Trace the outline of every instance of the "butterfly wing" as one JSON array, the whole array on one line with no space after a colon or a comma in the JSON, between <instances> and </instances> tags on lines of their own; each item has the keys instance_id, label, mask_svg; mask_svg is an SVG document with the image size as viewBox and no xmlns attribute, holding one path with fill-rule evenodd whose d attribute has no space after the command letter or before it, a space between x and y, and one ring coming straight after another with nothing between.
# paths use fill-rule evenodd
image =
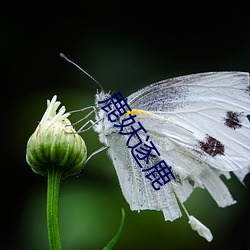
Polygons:
<instances>
[{"instance_id":1,"label":"butterfly wing","mask_svg":"<svg viewBox=\"0 0 250 250\"><path fill-rule=\"evenodd\" d=\"M198 187L202 188L206 188L211 195L220 207L224 207L236 203L224 182L220 179L220 175L223 174L228 178L229 178L228 172L223 172L211 166L209 161L205 161L203 157L200 157L200 153L197 153L195 148L197 144L193 143L197 140L196 134L189 130L184 129L176 124L170 123L165 119L153 114L149 115L141 114L142 115L137 115L136 120L140 122L147 129L147 134L151 139L160 154L159 159L164 159L169 166L171 166L176 179L161 187L161 189L170 188L177 196L182 203L187 200L194 188ZM147 168L145 163L143 167ZM146 184L150 185L150 181Z\"/></svg>"},{"instance_id":2,"label":"butterfly wing","mask_svg":"<svg viewBox=\"0 0 250 250\"><path fill-rule=\"evenodd\" d=\"M150 137L161 154L161 156L168 164L172 166L173 170L178 177L180 181L173 181L165 186L171 186L181 202L185 201L196 186L203 187L207 189L220 207L224 207L233 204L235 202L228 189L219 176L223 174L228 178L231 178L227 171L233 171L236 176L242 181L247 173L250 171L250 124L246 116L250 113L250 102L249 77L247 73L237 72L220 72L216 73L207 73L184 76L163 81L150 85L128 97L128 103L132 110L136 110L137 120L141 122L147 131Z\"/></svg>"},{"instance_id":3,"label":"butterfly wing","mask_svg":"<svg viewBox=\"0 0 250 250\"><path fill-rule=\"evenodd\" d=\"M149 180L147 180L131 154L131 151L127 149L127 145L126 145L128 137L125 135L120 135L117 133L113 133L108 136L108 141L110 145L108 152L112 160L118 177L122 192L125 198L130 205L131 210L137 210L137 211L149 209L152 210L161 210L164 214L165 219L172 221L181 216L181 212L178 205L175 195L170 185L166 185L158 191L155 191L150 184Z\"/></svg>"},{"instance_id":4,"label":"butterfly wing","mask_svg":"<svg viewBox=\"0 0 250 250\"><path fill-rule=\"evenodd\" d=\"M250 104L249 77L247 73L237 72L219 72L215 73L207 73L190 75L167 80L150 85L142 89L128 97L128 102L131 109L146 110L159 117L156 121L162 118L166 123L174 125L168 134L175 143L184 148L197 158L209 164L210 166L223 171L231 171L249 168L250 164L249 158L250 152L250 124L246 116L250 113ZM190 131L194 138L188 141L176 132L176 127L182 128L185 132ZM153 118L152 123L157 126ZM144 123L147 123L147 116Z\"/></svg>"},{"instance_id":5,"label":"butterfly wing","mask_svg":"<svg viewBox=\"0 0 250 250\"><path fill-rule=\"evenodd\" d=\"M142 168L139 167L127 146L129 136L119 134L119 130L112 131L103 125L96 129L100 136L100 140L106 143L109 147L108 152L115 167L123 194L132 210L139 210L150 209L163 211L165 219L172 221L181 216L176 197L183 203L189 196L195 187L207 188L219 206L224 207L235 202L225 184L221 180L219 175L223 174L229 179L228 171L233 171L241 181L249 171L250 139L250 124L246 117L250 112L250 91L248 74L239 72L219 72L190 75L162 81L148 86L136 92L128 97L128 102L133 114L137 114L136 121L142 124L148 134L140 133L140 137L145 143L147 134L159 152L151 163L151 167L155 163L164 160L172 169L176 179L164 185L156 192L142 170L147 167L147 163L141 161ZM133 136L130 140L136 140ZM105 124L109 124L106 120Z\"/></svg>"}]
</instances>

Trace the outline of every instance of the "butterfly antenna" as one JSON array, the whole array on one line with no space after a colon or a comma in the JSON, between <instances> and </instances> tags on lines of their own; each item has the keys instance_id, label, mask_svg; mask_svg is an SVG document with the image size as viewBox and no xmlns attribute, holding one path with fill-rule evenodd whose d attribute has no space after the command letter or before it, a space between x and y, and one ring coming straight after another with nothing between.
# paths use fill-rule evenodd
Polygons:
<instances>
[{"instance_id":1,"label":"butterfly antenna","mask_svg":"<svg viewBox=\"0 0 250 250\"><path fill-rule=\"evenodd\" d=\"M101 89L103 92L103 88L101 84L92 76L84 70L78 65L67 57L67 56L62 53L60 53L60 57L62 58L76 67L90 78L96 83L97 83L97 84Z\"/></svg>"}]
</instances>

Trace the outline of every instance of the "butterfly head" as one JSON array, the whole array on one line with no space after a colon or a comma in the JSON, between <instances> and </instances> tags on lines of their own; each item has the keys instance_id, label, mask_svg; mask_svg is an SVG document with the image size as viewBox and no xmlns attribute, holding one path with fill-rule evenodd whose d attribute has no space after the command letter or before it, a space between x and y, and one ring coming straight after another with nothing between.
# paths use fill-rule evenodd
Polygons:
<instances>
[{"instance_id":1,"label":"butterfly head","mask_svg":"<svg viewBox=\"0 0 250 250\"><path fill-rule=\"evenodd\" d=\"M99 91L97 90L95 97L96 117L95 116L96 124L93 128L99 135L99 137L100 141L106 145L108 145L108 143L107 136L108 136L113 133L117 133L118 132L118 128L113 125L119 123L119 119L117 118L118 119L114 122L109 121L108 111L109 109L113 110L113 104L109 104L104 100L108 100L111 96L111 94L104 91L103 90Z\"/></svg>"}]
</instances>

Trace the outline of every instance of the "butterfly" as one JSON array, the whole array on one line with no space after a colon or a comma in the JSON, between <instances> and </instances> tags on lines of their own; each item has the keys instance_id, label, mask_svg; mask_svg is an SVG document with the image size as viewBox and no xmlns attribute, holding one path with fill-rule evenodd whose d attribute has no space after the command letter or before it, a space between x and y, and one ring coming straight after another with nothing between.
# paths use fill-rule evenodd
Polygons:
<instances>
[{"instance_id":1,"label":"butterfly","mask_svg":"<svg viewBox=\"0 0 250 250\"><path fill-rule=\"evenodd\" d=\"M108 149L108 153L111 158L117 174L123 195L130 206L131 210L161 210L166 220L174 221L182 215L179 204L183 207L188 216L191 227L208 240L212 241L212 235L209 229L194 217L189 215L183 204L196 187L205 188L221 208L236 203L220 176L224 175L229 179L232 172L241 182L250 171L250 123L247 116L250 112L250 93L249 74L242 72L209 72L188 75L165 80L152 84L141 89L124 99L130 109L122 116L118 116L114 123L110 122L110 118L102 105L112 97L110 93L106 93L104 90L98 91L95 97L96 113L96 121L93 128L99 135L99 139ZM146 141L149 137L158 153L147 159L152 165L163 160L170 166L175 177L171 181L155 190L141 168L147 168L146 161L140 161L140 167L128 147L128 140L133 141L135 146L139 136L142 143ZM129 133L129 128L124 125L133 114L137 123L143 125L144 131L142 129L136 134ZM145 155L142 148L136 152L138 157ZM104 107L114 108L113 103ZM156 174L150 178L157 177Z\"/></svg>"},{"instance_id":2,"label":"butterfly","mask_svg":"<svg viewBox=\"0 0 250 250\"><path fill-rule=\"evenodd\" d=\"M226 207L236 202L225 184L220 177L224 175L228 180L233 173L242 184L245 177L250 171L250 87L249 74L244 72L215 72L199 73L172 78L154 83L143 88L125 98L119 93L113 96L109 93L104 91L102 86L95 79L76 64L62 54L61 57L70 62L91 78L100 86L101 90L96 92L95 101L95 107L89 107L84 109L92 108L91 112L81 120L88 118L91 113L95 112L95 121L89 120L78 132L84 131L85 125L91 123L94 130L98 133L100 141L104 146L90 155L86 162L94 155L104 149L107 150L115 168L123 195L130 206L131 210L161 210L166 221L173 221L182 216L180 205L188 216L190 227L207 240L211 241L213 237L209 229L193 216L189 214L184 204L195 188L199 187L208 191L219 207ZM153 173L146 173L149 169ZM170 180L170 171L172 176Z\"/></svg>"}]
</instances>

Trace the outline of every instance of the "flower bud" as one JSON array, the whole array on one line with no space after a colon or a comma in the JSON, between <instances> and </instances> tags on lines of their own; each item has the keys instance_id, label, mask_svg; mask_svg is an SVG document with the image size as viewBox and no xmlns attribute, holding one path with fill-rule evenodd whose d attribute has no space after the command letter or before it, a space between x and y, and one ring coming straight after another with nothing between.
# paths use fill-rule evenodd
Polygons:
<instances>
[{"instance_id":1,"label":"flower bud","mask_svg":"<svg viewBox=\"0 0 250 250\"><path fill-rule=\"evenodd\" d=\"M47 100L47 109L44 114L41 121L34 132L29 139L27 144L26 159L27 162L35 173L47 176L48 172L51 168L59 168L56 170L62 171L62 177L65 177L77 174L86 160L87 156L87 150L84 142L80 135L76 133L70 122L67 118L71 113L65 113L66 109L63 105L57 113L56 112L61 102L56 101L57 96L54 96L51 101Z\"/></svg>"}]
</instances>

